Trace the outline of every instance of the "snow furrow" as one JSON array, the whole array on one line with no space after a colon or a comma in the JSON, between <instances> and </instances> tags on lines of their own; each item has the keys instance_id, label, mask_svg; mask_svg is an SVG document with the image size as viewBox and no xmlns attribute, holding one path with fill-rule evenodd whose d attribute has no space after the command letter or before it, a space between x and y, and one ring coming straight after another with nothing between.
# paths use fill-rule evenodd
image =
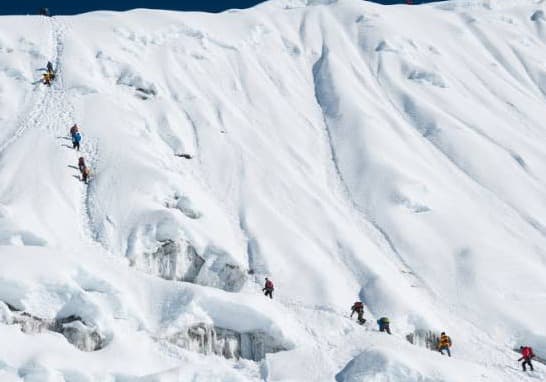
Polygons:
<instances>
[{"instance_id":1,"label":"snow furrow","mask_svg":"<svg viewBox=\"0 0 546 382\"><path fill-rule=\"evenodd\" d=\"M363 223L371 227L377 234L378 239L383 242L384 246L393 254L399 264L400 271L406 275L411 275L412 280L417 282L421 287L425 286L424 281L420 279L403 258L392 241L388 234L367 212L362 209L354 199L341 171L331 130L330 119L335 119L337 111L335 110L336 96L333 88L324 83L325 79L324 76L329 76L324 71L328 53L328 48L323 45L322 52L320 57L313 66L313 76L315 95L316 101L322 112L325 135L325 139L330 153L330 162L334 170L336 185L342 195L344 200L349 203L353 210L357 211Z\"/></svg>"}]
</instances>

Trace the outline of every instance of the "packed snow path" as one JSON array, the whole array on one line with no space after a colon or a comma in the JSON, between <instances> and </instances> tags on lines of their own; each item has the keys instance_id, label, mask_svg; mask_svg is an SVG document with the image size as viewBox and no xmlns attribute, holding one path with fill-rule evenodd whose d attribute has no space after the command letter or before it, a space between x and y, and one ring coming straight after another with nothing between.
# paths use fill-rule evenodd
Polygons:
<instances>
[{"instance_id":1,"label":"packed snow path","mask_svg":"<svg viewBox=\"0 0 546 382\"><path fill-rule=\"evenodd\" d=\"M533 346L538 354L546 354L546 333L543 329L546 251L546 178L544 70L545 55L544 4L529 0L474 0L415 6L386 6L351 0L328 1L274 0L249 10L212 15L140 10L126 13L97 12L73 17L0 17L0 253L0 341L16 345L0 351L0 373L14 380L69 381L231 380L304 381L526 381L545 379L542 364L535 373L522 374L512 349L524 343ZM36 321L78 318L80 332L98 333L105 346L99 351L81 352L57 332L22 333L14 322L25 313ZM446 330L455 342L451 359L406 342L408 333ZM34 83L46 61L52 60L59 73L51 88ZM357 299L365 301L367 324L363 328L348 318L350 305ZM88 187L78 180L77 157L84 156L95 174ZM260 361L226 359L238 345L258 351ZM82 153L72 150L67 131L74 122L82 126ZM376 333L375 318L390 317L394 336ZM263 277L270 276L277 285L273 301L262 297Z\"/></svg>"},{"instance_id":2,"label":"packed snow path","mask_svg":"<svg viewBox=\"0 0 546 382\"><path fill-rule=\"evenodd\" d=\"M71 149L71 141L68 131L73 124L78 122L75 117L74 106L71 100L72 96L65 87L63 61L65 35L68 30L67 25L60 18L52 17L48 19L50 26L52 53L50 57L56 74L55 79L50 87L41 84L37 84L37 92L41 97L32 109L31 118L23 122L19 136L29 127L47 130L56 141L60 150ZM79 186L80 203L79 212L81 224L81 238L93 244L97 239L97 235L92 226L89 210L89 205L92 201L90 187L81 182ZM97 141L83 131L85 138L81 145L81 151L73 150L73 154L69 156L70 160L66 166L77 171L78 157L83 156L91 170L95 168L97 161ZM79 172L74 170L73 179L80 179Z\"/></svg>"},{"instance_id":3,"label":"packed snow path","mask_svg":"<svg viewBox=\"0 0 546 382\"><path fill-rule=\"evenodd\" d=\"M56 73L56 77L51 87L50 92L46 97L42 114L45 119L44 127L50 130L61 143L62 147L69 148L70 143L70 136L67 132L73 124L78 122L75 117L74 106L70 100L71 96L67 91L63 82L64 72L63 64L64 42L64 35L68 32L68 28L59 18L50 17L53 42L55 47L54 66ZM89 185L81 183L80 213L82 228L82 239L87 240L91 243L95 242L98 238L97 234L92 227L89 206L92 201L91 191L92 183L90 180ZM87 165L92 169L96 168L98 160L97 153L97 143L95 139L87 135L85 131L80 131L86 138L81 144L80 151L74 151L73 160L66 165L72 168L77 167L78 159L80 156L84 157ZM79 175L73 177L79 180ZM38 120L38 125L43 121Z\"/></svg>"}]
</instances>

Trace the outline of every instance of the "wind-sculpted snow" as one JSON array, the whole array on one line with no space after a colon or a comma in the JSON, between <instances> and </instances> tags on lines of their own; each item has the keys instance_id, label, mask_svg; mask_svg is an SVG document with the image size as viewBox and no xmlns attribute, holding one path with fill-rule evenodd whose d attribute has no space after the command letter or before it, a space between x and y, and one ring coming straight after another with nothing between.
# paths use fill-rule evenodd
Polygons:
<instances>
[{"instance_id":1,"label":"wind-sculpted snow","mask_svg":"<svg viewBox=\"0 0 546 382\"><path fill-rule=\"evenodd\" d=\"M140 10L122 13L99 12L67 17L0 17L0 341L11 345L0 349L0 377L27 381L168 381L173 380L266 381L524 381L545 378L541 364L532 375L521 374L512 349L526 343L545 356L546 224L546 97L544 3L531 0L463 0L416 6L386 6L353 0L272 0L251 9L212 14ZM449 359L432 350L439 331L447 331L455 342ZM360 298L365 304L366 325L359 326L347 316L350 305ZM49 89L38 82L48 59L57 68L57 78ZM81 152L72 151L67 130L77 122L83 137ZM77 162L82 155L92 169L89 185L80 182ZM376 334L376 318L389 316L393 335ZM272 301L261 294L266 275L276 283Z\"/></svg>"}]
</instances>

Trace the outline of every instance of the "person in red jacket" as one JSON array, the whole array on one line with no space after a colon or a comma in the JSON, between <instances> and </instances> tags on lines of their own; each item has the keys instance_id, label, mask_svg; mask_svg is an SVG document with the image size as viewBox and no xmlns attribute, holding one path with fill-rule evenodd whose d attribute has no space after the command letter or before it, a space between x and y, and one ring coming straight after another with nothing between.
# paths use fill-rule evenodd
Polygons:
<instances>
[{"instance_id":1,"label":"person in red jacket","mask_svg":"<svg viewBox=\"0 0 546 382\"><path fill-rule=\"evenodd\" d=\"M80 171L82 181L87 184L88 182L90 171L89 167L85 164L85 161L83 157L80 157L78 161L78 167Z\"/></svg>"},{"instance_id":2,"label":"person in red jacket","mask_svg":"<svg viewBox=\"0 0 546 382\"><path fill-rule=\"evenodd\" d=\"M351 319L355 312L356 314L357 312L357 319L359 324L362 325L367 321L363 318L364 310L364 306L362 302L360 301L356 301L351 308L351 313L350 318L351 316Z\"/></svg>"},{"instance_id":3,"label":"person in red jacket","mask_svg":"<svg viewBox=\"0 0 546 382\"><path fill-rule=\"evenodd\" d=\"M272 300L272 294L274 290L274 287L273 282L266 277L265 280L265 285L263 289L261 289L265 292L264 294L265 296L269 296Z\"/></svg>"},{"instance_id":4,"label":"person in red jacket","mask_svg":"<svg viewBox=\"0 0 546 382\"><path fill-rule=\"evenodd\" d=\"M520 350L522 357L518 358L518 362L523 360L522 365L523 371L526 371L526 365L529 365L531 371L534 371L533 364L532 366L531 359L535 356L531 347L527 346L520 346Z\"/></svg>"}]
</instances>

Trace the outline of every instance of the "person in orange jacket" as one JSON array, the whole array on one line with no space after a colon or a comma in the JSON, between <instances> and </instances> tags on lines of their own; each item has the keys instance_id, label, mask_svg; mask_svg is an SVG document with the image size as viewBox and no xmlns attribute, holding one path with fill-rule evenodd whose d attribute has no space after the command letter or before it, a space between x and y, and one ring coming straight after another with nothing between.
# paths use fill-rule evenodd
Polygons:
<instances>
[{"instance_id":1,"label":"person in orange jacket","mask_svg":"<svg viewBox=\"0 0 546 382\"><path fill-rule=\"evenodd\" d=\"M49 73L44 73L42 79L43 84L48 85L46 86L51 86L51 82L54 78L54 76L53 74L48 72Z\"/></svg>"},{"instance_id":2,"label":"person in orange jacket","mask_svg":"<svg viewBox=\"0 0 546 382\"><path fill-rule=\"evenodd\" d=\"M443 351L445 350L446 351L448 356L451 357L450 347L452 346L452 342L450 337L445 334L447 333L443 332L442 332L440 336L440 338L438 342L438 348L439 352L443 355Z\"/></svg>"}]
</instances>

